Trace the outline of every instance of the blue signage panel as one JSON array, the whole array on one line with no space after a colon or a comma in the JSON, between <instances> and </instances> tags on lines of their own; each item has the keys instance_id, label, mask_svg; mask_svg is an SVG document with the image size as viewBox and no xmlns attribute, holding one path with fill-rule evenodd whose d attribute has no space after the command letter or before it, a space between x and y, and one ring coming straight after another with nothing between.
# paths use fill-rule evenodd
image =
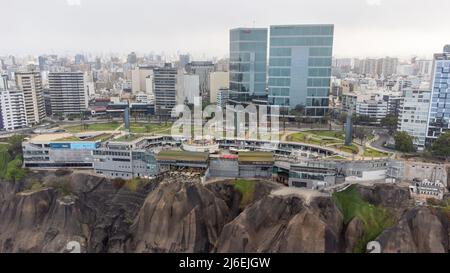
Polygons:
<instances>
[{"instance_id":1,"label":"blue signage panel","mask_svg":"<svg viewBox=\"0 0 450 273\"><path fill-rule=\"evenodd\" d=\"M50 148L55 149L70 149L70 143L51 143L49 144Z\"/></svg>"},{"instance_id":2,"label":"blue signage panel","mask_svg":"<svg viewBox=\"0 0 450 273\"><path fill-rule=\"evenodd\" d=\"M83 150L93 150L97 148L99 143L95 142L73 142L71 143L51 143L49 144L50 148L55 149L64 149Z\"/></svg>"},{"instance_id":3,"label":"blue signage panel","mask_svg":"<svg viewBox=\"0 0 450 273\"><path fill-rule=\"evenodd\" d=\"M92 150L96 149L96 143L94 142L79 142L75 143L71 143L70 148L76 150Z\"/></svg>"}]
</instances>

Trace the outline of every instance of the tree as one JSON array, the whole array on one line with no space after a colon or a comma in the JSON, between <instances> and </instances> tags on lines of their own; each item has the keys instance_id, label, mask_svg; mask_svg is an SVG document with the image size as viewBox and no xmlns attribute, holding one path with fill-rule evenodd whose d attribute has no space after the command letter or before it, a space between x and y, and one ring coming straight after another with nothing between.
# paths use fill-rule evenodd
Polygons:
<instances>
[{"instance_id":1,"label":"tree","mask_svg":"<svg viewBox=\"0 0 450 273\"><path fill-rule=\"evenodd\" d=\"M381 126L388 128L390 134L394 133L397 127L398 122L398 118L397 116L392 114L389 114L384 118L380 121Z\"/></svg>"},{"instance_id":2,"label":"tree","mask_svg":"<svg viewBox=\"0 0 450 273\"><path fill-rule=\"evenodd\" d=\"M329 110L327 111L326 112L323 118L323 119L326 124L328 124L328 128L330 132L332 129L332 114L330 110Z\"/></svg>"},{"instance_id":3,"label":"tree","mask_svg":"<svg viewBox=\"0 0 450 273\"><path fill-rule=\"evenodd\" d=\"M408 133L404 132L399 132L394 135L395 144L395 149L399 151L407 153L414 152L415 152L415 148L413 143L413 139Z\"/></svg>"},{"instance_id":4,"label":"tree","mask_svg":"<svg viewBox=\"0 0 450 273\"><path fill-rule=\"evenodd\" d=\"M11 158L15 158L18 155L22 155L22 143L25 137L26 136L20 135L14 135L8 139L8 143L10 144L8 147L8 152Z\"/></svg>"},{"instance_id":5,"label":"tree","mask_svg":"<svg viewBox=\"0 0 450 273\"><path fill-rule=\"evenodd\" d=\"M431 151L434 156L437 156L444 157L447 161L450 157L450 132L446 132L446 133L441 134L432 145L431 147Z\"/></svg>"},{"instance_id":6,"label":"tree","mask_svg":"<svg viewBox=\"0 0 450 273\"><path fill-rule=\"evenodd\" d=\"M293 110L292 109L290 114L295 116L295 120L297 121L299 126L300 126L300 124L303 119L305 112L305 106L301 104L298 104L298 106L297 104Z\"/></svg>"},{"instance_id":7,"label":"tree","mask_svg":"<svg viewBox=\"0 0 450 273\"><path fill-rule=\"evenodd\" d=\"M365 139L366 139L369 132L368 130L362 127L354 127L353 130L354 137L360 139L360 143L363 147L364 143Z\"/></svg>"},{"instance_id":8,"label":"tree","mask_svg":"<svg viewBox=\"0 0 450 273\"><path fill-rule=\"evenodd\" d=\"M18 155L16 158L8 163L6 172L5 179L10 182L15 182L20 180L26 175L26 171L22 166L22 161L20 156Z\"/></svg>"},{"instance_id":9,"label":"tree","mask_svg":"<svg viewBox=\"0 0 450 273\"><path fill-rule=\"evenodd\" d=\"M152 129L152 125L151 124L147 124L145 127L146 133L149 133Z\"/></svg>"}]
</instances>

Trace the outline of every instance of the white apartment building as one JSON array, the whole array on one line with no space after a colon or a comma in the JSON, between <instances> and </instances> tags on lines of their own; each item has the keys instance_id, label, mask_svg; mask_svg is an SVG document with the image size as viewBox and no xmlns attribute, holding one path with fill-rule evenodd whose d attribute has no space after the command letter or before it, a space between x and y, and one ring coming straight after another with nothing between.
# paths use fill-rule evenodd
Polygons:
<instances>
[{"instance_id":1,"label":"white apartment building","mask_svg":"<svg viewBox=\"0 0 450 273\"><path fill-rule=\"evenodd\" d=\"M10 131L26 127L28 125L26 113L25 108L25 99L23 91L16 89L13 87L10 88L6 77L1 77L0 80L0 128L5 130Z\"/></svg>"},{"instance_id":2,"label":"white apartment building","mask_svg":"<svg viewBox=\"0 0 450 273\"><path fill-rule=\"evenodd\" d=\"M143 93L139 93L137 94L135 99L137 103L153 104L154 102L154 95L152 94Z\"/></svg>"},{"instance_id":3,"label":"white apartment building","mask_svg":"<svg viewBox=\"0 0 450 273\"><path fill-rule=\"evenodd\" d=\"M217 91L217 106L219 106L223 108L225 108L228 102L230 94L228 93L230 93L229 89L221 88Z\"/></svg>"},{"instance_id":4,"label":"white apartment building","mask_svg":"<svg viewBox=\"0 0 450 273\"><path fill-rule=\"evenodd\" d=\"M346 113L356 113L357 96L356 94L344 93L346 94L342 94L341 98L342 102L341 100L342 111Z\"/></svg>"},{"instance_id":5,"label":"white apartment building","mask_svg":"<svg viewBox=\"0 0 450 273\"><path fill-rule=\"evenodd\" d=\"M365 101L357 102L356 107L356 114L360 116L367 116L374 119L374 124L379 124L382 118L383 119L387 114L388 110L387 106L387 102L382 100L363 100Z\"/></svg>"},{"instance_id":6,"label":"white apartment building","mask_svg":"<svg viewBox=\"0 0 450 273\"><path fill-rule=\"evenodd\" d=\"M87 89L85 85L84 76L84 72L53 72L49 74L49 88L52 111L53 114L60 114L64 115L73 114L79 114L87 109L88 105L88 98Z\"/></svg>"},{"instance_id":7,"label":"white apartment building","mask_svg":"<svg viewBox=\"0 0 450 273\"><path fill-rule=\"evenodd\" d=\"M32 71L34 72L19 72L15 73L16 84L18 89L22 90L24 95L25 101L25 109L27 117L27 123L31 125L32 124L36 124L42 121L46 116L44 99L43 94L43 90L41 77L40 72Z\"/></svg>"},{"instance_id":8,"label":"white apartment building","mask_svg":"<svg viewBox=\"0 0 450 273\"><path fill-rule=\"evenodd\" d=\"M399 115L399 119L398 130L408 133L409 135L413 137L413 143L417 146L418 150L422 150L425 146L426 135L427 131L428 114L430 103L431 92L428 90L422 90L410 89L404 91L404 98L400 108Z\"/></svg>"}]
</instances>

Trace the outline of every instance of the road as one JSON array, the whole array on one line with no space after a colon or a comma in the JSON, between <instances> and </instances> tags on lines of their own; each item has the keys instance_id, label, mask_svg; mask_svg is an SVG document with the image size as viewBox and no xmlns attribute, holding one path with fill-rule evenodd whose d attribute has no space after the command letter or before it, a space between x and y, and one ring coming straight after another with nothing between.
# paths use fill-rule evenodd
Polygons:
<instances>
[{"instance_id":1,"label":"road","mask_svg":"<svg viewBox=\"0 0 450 273\"><path fill-rule=\"evenodd\" d=\"M391 136L386 130L376 130L375 134L377 135L377 136L374 141L369 144L371 146L385 152L391 153L395 152L395 150L384 147L384 144L388 141Z\"/></svg>"}]
</instances>

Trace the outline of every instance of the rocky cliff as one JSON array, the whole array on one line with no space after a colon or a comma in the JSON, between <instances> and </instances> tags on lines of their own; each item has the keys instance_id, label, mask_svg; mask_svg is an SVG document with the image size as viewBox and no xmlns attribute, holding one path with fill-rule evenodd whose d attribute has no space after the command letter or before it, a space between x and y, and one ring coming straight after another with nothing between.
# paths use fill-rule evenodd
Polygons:
<instances>
[{"instance_id":1,"label":"rocky cliff","mask_svg":"<svg viewBox=\"0 0 450 273\"><path fill-rule=\"evenodd\" d=\"M342 211L333 197L315 192L287 188L271 182L249 182L251 187L238 188L235 181L224 181L204 185L198 182L173 182L171 178L155 181L124 182L85 174L65 174L57 176L53 173L35 173L19 183L0 182L0 252L65 252L69 241L79 241L82 252L350 252L367 237L367 224L364 219L356 216L346 221L347 211ZM449 252L449 215L439 208L413 207L407 190L393 185L362 186L356 187L359 197L373 206L391 211L396 222L374 235L369 239L379 241L383 252Z\"/></svg>"}]
</instances>

